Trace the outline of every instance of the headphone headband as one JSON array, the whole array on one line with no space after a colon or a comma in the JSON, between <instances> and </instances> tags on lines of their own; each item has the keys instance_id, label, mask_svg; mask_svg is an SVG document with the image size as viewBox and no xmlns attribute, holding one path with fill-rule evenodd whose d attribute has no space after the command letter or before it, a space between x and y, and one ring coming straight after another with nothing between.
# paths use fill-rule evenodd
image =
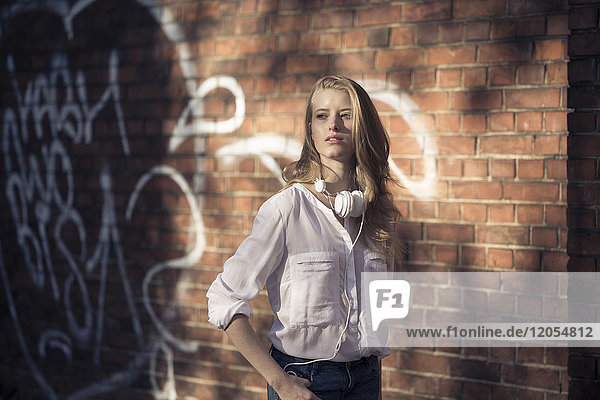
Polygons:
<instances>
[{"instance_id":1,"label":"headphone headband","mask_svg":"<svg viewBox=\"0 0 600 400\"><path fill-rule=\"evenodd\" d=\"M357 190L351 191L342 191L336 194L333 207L334 212L341 218L345 218L349 216L354 217L358 217L363 214L365 206L364 197L364 192ZM322 179L318 179L314 181L315 189L318 193L323 193L329 196L333 196L326 190L326 182Z\"/></svg>"}]
</instances>

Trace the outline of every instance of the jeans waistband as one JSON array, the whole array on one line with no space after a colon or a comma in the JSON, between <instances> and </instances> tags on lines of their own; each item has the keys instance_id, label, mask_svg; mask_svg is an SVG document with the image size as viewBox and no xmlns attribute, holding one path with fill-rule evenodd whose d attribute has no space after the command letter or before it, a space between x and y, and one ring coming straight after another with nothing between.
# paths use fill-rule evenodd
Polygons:
<instances>
[{"instance_id":1,"label":"jeans waistband","mask_svg":"<svg viewBox=\"0 0 600 400\"><path fill-rule=\"evenodd\" d=\"M345 365L350 366L373 361L378 361L378 356L374 355L366 356L359 359L345 362L326 360L328 361L317 361L316 363L322 364L326 364L331 363L331 365L341 366ZM270 352L280 357L288 358L291 362L308 362L314 360L289 355L279 350L275 346L271 346Z\"/></svg>"}]
</instances>

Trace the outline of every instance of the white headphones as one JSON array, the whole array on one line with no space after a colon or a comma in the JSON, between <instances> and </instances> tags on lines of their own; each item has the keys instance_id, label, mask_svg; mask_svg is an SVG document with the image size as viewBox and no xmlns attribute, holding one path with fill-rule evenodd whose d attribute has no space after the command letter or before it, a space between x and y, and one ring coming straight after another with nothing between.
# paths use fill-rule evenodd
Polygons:
<instances>
[{"instance_id":1,"label":"white headphones","mask_svg":"<svg viewBox=\"0 0 600 400\"><path fill-rule=\"evenodd\" d=\"M354 217L358 217L362 215L364 211L364 192L357 190L351 191L353 192L345 191L338 192L335 196L335 200L332 208L333 208L336 214L342 218L345 218L349 216ZM318 193L324 193L329 197L333 195L326 190L326 182L322 179L318 179L314 181L315 189Z\"/></svg>"}]
</instances>

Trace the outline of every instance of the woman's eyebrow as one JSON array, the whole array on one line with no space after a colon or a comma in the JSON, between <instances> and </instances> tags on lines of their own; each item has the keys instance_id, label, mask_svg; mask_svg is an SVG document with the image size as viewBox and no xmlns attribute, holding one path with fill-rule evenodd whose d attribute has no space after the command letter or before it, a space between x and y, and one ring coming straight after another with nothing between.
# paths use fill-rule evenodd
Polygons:
<instances>
[{"instance_id":1,"label":"woman's eyebrow","mask_svg":"<svg viewBox=\"0 0 600 400\"><path fill-rule=\"evenodd\" d=\"M313 112L324 111L330 111L329 108L320 108L318 109L317 109ZM338 111L351 111L351 108L349 107L345 108L343 108Z\"/></svg>"}]
</instances>

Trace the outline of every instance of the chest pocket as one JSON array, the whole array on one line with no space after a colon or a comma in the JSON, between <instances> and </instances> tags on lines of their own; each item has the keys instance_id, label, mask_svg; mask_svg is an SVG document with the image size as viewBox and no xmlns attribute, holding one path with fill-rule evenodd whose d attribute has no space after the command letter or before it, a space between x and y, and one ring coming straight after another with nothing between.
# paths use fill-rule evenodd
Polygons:
<instances>
[{"instance_id":1,"label":"chest pocket","mask_svg":"<svg viewBox=\"0 0 600 400\"><path fill-rule=\"evenodd\" d=\"M290 327L296 329L309 326L322 327L341 324L340 307L340 289L339 256L337 252L312 252L298 254L291 257L289 261L290 273Z\"/></svg>"},{"instance_id":2,"label":"chest pocket","mask_svg":"<svg viewBox=\"0 0 600 400\"><path fill-rule=\"evenodd\" d=\"M377 253L367 250L365 250L364 255L365 268L365 272L387 272L387 264L386 257L381 254Z\"/></svg>"}]
</instances>

